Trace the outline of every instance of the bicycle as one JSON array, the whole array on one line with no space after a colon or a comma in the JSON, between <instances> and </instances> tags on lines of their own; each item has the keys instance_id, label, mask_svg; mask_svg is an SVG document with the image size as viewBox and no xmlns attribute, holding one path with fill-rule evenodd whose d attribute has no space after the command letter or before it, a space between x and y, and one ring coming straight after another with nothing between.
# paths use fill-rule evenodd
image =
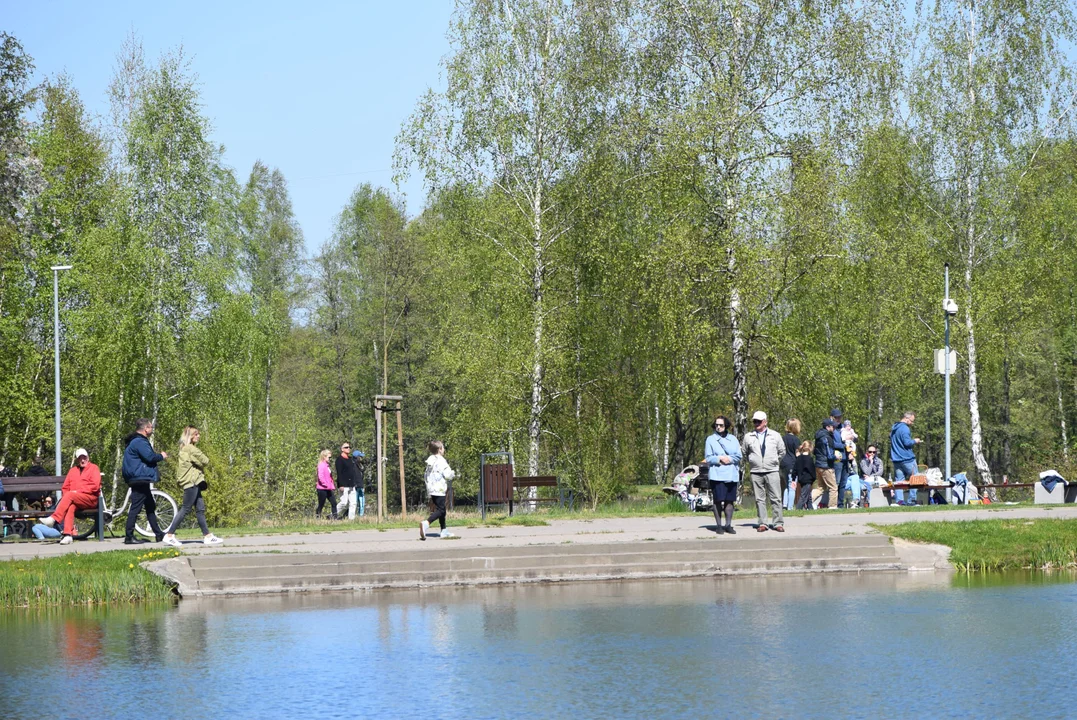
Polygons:
<instances>
[{"instance_id":1,"label":"bicycle","mask_svg":"<svg viewBox=\"0 0 1077 720\"><path fill-rule=\"evenodd\" d=\"M177 503L169 494L156 488L150 483L152 496L156 500L157 506L156 513L162 532L170 526L178 511ZM95 511L91 516L81 517L77 515L75 519L76 529L74 537L79 540L84 540L95 534L97 530L97 519ZM129 506L131 494L131 490L129 486L119 509L104 508L104 521L110 536L116 537L112 527L114 521L125 514ZM154 533L144 518L141 522L136 522L135 529L139 534L148 538L155 538Z\"/></svg>"}]
</instances>

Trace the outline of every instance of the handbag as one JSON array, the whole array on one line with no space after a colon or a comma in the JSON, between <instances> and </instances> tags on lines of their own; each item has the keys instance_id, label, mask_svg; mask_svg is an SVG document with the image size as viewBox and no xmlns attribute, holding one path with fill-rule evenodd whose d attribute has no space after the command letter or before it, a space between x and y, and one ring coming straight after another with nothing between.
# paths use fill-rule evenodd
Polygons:
<instances>
[{"instance_id":1,"label":"handbag","mask_svg":"<svg viewBox=\"0 0 1077 720\"><path fill-rule=\"evenodd\" d=\"M197 487L203 492L208 490L209 486L209 484L207 480L203 479L198 485Z\"/></svg>"}]
</instances>

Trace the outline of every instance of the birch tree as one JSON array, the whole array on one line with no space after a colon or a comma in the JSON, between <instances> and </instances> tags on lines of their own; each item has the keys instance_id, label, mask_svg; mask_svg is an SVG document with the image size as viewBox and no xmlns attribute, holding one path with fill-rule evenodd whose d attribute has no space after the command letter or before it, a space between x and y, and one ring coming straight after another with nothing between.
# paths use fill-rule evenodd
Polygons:
<instances>
[{"instance_id":1,"label":"birch tree","mask_svg":"<svg viewBox=\"0 0 1077 720\"><path fill-rule=\"evenodd\" d=\"M1057 1L965 0L936 3L924 8L916 36L926 39L914 71L909 100L923 155L933 162L936 193L941 200L935 207L947 248L960 270L966 352L971 454L982 482L992 483L992 472L985 453L981 408L980 347L977 342L983 294L977 279L984 265L991 262L1006 242L1011 221L1007 213L1017 191L1012 181L1024 173L1008 174L1006 168L1015 164L1026 165L1015 150L1020 146L1038 147L1047 136L1072 123L1075 96L1061 44L1074 40L1074 15L1071 3Z\"/></svg>"},{"instance_id":2,"label":"birch tree","mask_svg":"<svg viewBox=\"0 0 1077 720\"><path fill-rule=\"evenodd\" d=\"M606 14L600 5L562 0L460 0L449 32L454 51L445 63L446 90L440 93L428 92L405 127L398 142L398 164L402 169L417 162L433 192L455 183L489 193L490 205L470 223L471 230L495 248L500 260L495 271L507 273L525 296L528 318L526 359L520 369L527 386L528 474L538 475L545 416L550 402L565 391L551 386L548 375L552 351L561 341L550 337L551 318L559 306L550 301L550 283L566 268L561 247L578 218L573 200L556 192L557 185L578 167L588 144L588 122L594 122L602 102L591 95L595 69L585 61L595 57L582 45L594 39L593 30Z\"/></svg>"}]
</instances>

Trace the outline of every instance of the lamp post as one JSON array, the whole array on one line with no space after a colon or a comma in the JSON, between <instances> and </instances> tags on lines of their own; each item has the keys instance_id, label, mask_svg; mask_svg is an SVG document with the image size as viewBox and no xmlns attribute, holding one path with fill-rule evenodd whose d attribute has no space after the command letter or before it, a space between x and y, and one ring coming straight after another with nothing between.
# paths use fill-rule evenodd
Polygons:
<instances>
[{"instance_id":1,"label":"lamp post","mask_svg":"<svg viewBox=\"0 0 1077 720\"><path fill-rule=\"evenodd\" d=\"M951 405L950 376L954 369L951 363L950 334L950 326L951 318L956 315L958 309L956 304L949 296L949 266L947 262L944 266L945 272L945 296L943 305L945 322L944 331L944 352L943 370L945 382L945 480L950 483L952 477L951 454ZM964 505L969 501L967 487L964 496Z\"/></svg>"},{"instance_id":2,"label":"lamp post","mask_svg":"<svg viewBox=\"0 0 1077 720\"><path fill-rule=\"evenodd\" d=\"M54 314L54 409L55 431L55 467L54 471L56 475L61 475L62 463L61 438L60 395L59 339L60 328L59 323L58 298L58 271L73 269L70 265L51 266L54 276L54 299L53 306Z\"/></svg>"}]
</instances>

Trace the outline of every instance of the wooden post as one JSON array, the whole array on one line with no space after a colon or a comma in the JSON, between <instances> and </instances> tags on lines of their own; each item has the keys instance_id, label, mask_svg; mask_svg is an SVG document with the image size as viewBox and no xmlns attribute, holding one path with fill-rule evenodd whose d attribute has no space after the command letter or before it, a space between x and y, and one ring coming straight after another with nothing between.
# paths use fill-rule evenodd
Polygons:
<instances>
[{"instance_id":1,"label":"wooden post","mask_svg":"<svg viewBox=\"0 0 1077 720\"><path fill-rule=\"evenodd\" d=\"M401 511L402 519L406 518L406 503L403 441L402 428L402 400L396 400L396 413L398 444L399 473L400 493Z\"/></svg>"},{"instance_id":2,"label":"wooden post","mask_svg":"<svg viewBox=\"0 0 1077 720\"><path fill-rule=\"evenodd\" d=\"M400 418L400 410L403 396L385 395L374 395L374 402L376 421L377 447L378 479L378 518L380 523L387 512L387 508L385 500L385 467L384 436L386 429L383 416L387 402L395 402L397 410L398 441L400 462L402 515L406 509L406 499L404 495L403 455L402 436L402 422Z\"/></svg>"},{"instance_id":3,"label":"wooden post","mask_svg":"<svg viewBox=\"0 0 1077 720\"><path fill-rule=\"evenodd\" d=\"M382 408L379 401L375 400L374 406L375 410L376 432L377 493L378 495L377 502L378 502L377 513L379 523L383 522L384 506L384 473L382 439Z\"/></svg>"}]
</instances>

